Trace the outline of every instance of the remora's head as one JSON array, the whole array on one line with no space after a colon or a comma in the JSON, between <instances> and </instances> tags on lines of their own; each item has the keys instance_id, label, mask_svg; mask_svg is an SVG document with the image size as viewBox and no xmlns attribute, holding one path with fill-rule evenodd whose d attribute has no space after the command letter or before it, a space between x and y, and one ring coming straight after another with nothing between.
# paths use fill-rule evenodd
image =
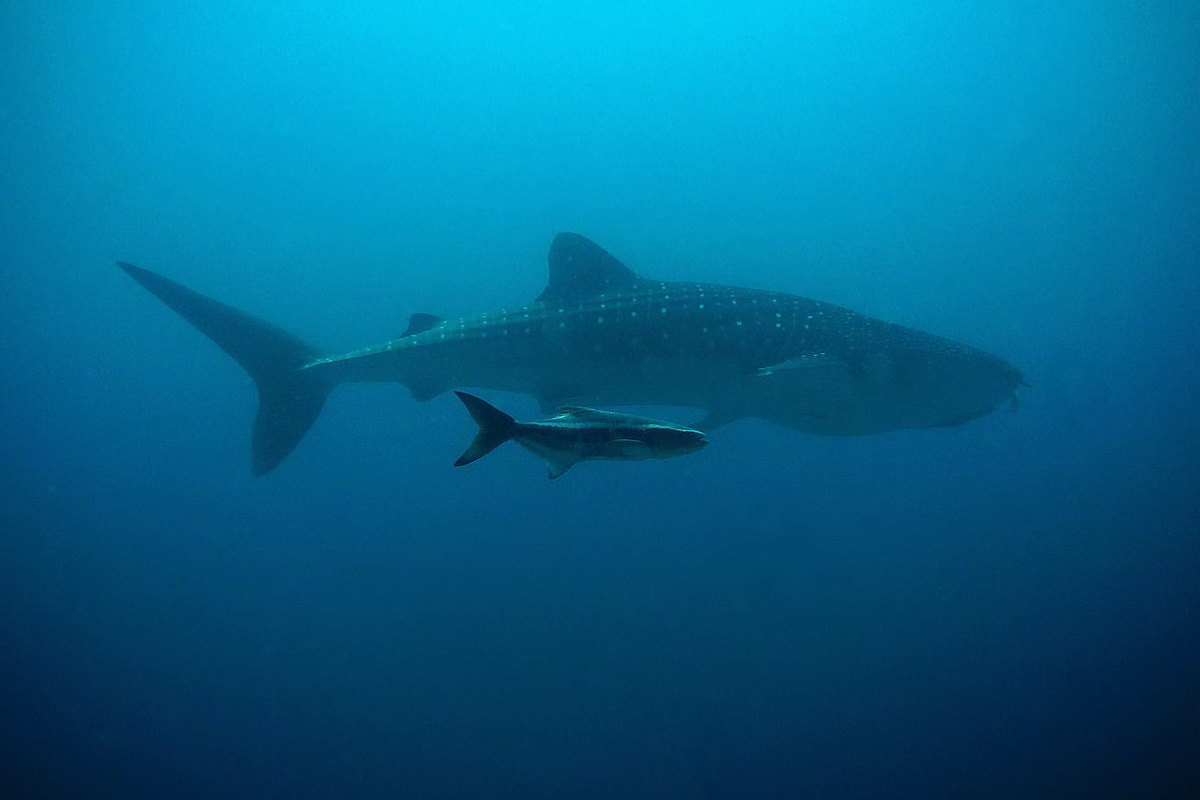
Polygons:
<instances>
[{"instance_id":1,"label":"remora's head","mask_svg":"<svg viewBox=\"0 0 1200 800\"><path fill-rule=\"evenodd\" d=\"M689 428L659 425L646 427L639 437L650 449L650 457L659 459L685 455L698 451L708 444L705 433Z\"/></svg>"}]
</instances>

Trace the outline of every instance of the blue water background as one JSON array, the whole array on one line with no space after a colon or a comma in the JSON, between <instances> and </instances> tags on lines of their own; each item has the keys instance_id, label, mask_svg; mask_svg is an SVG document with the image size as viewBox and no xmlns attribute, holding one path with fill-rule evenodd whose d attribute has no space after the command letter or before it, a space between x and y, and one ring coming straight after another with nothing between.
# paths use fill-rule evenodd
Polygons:
<instances>
[{"instance_id":1,"label":"blue water background","mask_svg":"<svg viewBox=\"0 0 1200 800\"><path fill-rule=\"evenodd\" d=\"M1181 2L821 2L801 3L11 3L0 14L0 768L5 797L654 797L1182 797L1200 781L1200 356L1200 6ZM398 384L341 387L293 456L265 479L249 476L253 385L224 354L111 265L118 258L156 270L335 350L394 338L417 310L453 316L523 303L543 289L547 244L562 229L587 234L644 275L793 291L967 342L1012 360L1031 382L1017 414L1004 410L959 428L827 440L749 420L722 429L699 455L649 464L584 464L553 484L530 454L510 445L466 469L451 468L474 428L451 395L418 405ZM488 394L519 417L537 413L530 397Z\"/></svg>"}]
</instances>

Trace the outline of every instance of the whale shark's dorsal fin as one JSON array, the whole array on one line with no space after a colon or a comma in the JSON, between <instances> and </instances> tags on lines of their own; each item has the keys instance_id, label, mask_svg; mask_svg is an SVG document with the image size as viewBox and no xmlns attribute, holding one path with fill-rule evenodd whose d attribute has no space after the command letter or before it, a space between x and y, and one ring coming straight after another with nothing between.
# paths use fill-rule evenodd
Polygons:
<instances>
[{"instance_id":1,"label":"whale shark's dorsal fin","mask_svg":"<svg viewBox=\"0 0 1200 800\"><path fill-rule=\"evenodd\" d=\"M410 336L427 331L441 324L445 320L437 315L419 312L413 314L405 331L401 334L401 338Z\"/></svg>"},{"instance_id":2,"label":"whale shark's dorsal fin","mask_svg":"<svg viewBox=\"0 0 1200 800\"><path fill-rule=\"evenodd\" d=\"M553 241L548 256L549 278L547 287L536 300L543 303L558 303L575 301L609 292L618 292L637 287L643 279L602 248L582 235L565 232L557 235Z\"/></svg>"}]
</instances>

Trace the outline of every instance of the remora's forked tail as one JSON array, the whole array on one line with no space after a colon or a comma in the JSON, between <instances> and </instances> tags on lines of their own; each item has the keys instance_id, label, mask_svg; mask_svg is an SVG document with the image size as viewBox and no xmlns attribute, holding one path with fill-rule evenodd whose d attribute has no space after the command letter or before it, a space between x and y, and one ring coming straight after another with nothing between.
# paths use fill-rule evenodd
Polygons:
<instances>
[{"instance_id":1,"label":"remora's forked tail","mask_svg":"<svg viewBox=\"0 0 1200 800\"><path fill-rule=\"evenodd\" d=\"M259 397L259 405L253 432L252 464L255 475L262 475L276 467L295 447L316 419L333 384L318 370L302 370L303 366L324 354L300 339L270 323L196 292L157 274L125 262L116 263L141 285L205 334L241 365L256 383Z\"/></svg>"},{"instance_id":2,"label":"remora's forked tail","mask_svg":"<svg viewBox=\"0 0 1200 800\"><path fill-rule=\"evenodd\" d=\"M479 427L478 433L470 446L456 462L454 466L461 466L472 462L482 457L513 437L517 424L513 417L492 406L480 398L461 391L455 391Z\"/></svg>"}]
</instances>

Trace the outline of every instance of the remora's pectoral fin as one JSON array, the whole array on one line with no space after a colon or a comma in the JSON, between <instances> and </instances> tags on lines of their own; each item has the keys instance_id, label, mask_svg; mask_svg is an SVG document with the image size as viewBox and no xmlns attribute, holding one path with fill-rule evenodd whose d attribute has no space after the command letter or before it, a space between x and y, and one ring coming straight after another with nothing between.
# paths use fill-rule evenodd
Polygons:
<instances>
[{"instance_id":1,"label":"remora's pectoral fin","mask_svg":"<svg viewBox=\"0 0 1200 800\"><path fill-rule=\"evenodd\" d=\"M564 457L560 458L544 456L544 461L546 465L549 479L554 480L560 477L564 474L573 466L578 463L578 459Z\"/></svg>"},{"instance_id":2,"label":"remora's pectoral fin","mask_svg":"<svg viewBox=\"0 0 1200 800\"><path fill-rule=\"evenodd\" d=\"M651 459L652 455L651 449L645 442L629 439L618 439L604 445L599 451L598 457L613 460L634 461Z\"/></svg>"}]
</instances>

